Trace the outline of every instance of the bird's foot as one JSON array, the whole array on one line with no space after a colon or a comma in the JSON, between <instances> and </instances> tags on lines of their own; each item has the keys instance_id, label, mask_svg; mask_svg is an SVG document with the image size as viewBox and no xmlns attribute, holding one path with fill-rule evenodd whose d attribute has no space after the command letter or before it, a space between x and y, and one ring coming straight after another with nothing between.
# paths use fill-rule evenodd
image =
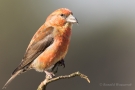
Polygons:
<instances>
[{"instance_id":1,"label":"bird's foot","mask_svg":"<svg viewBox=\"0 0 135 90\"><path fill-rule=\"evenodd\" d=\"M62 61L57 62L59 66L63 66L64 69L65 67L64 59L60 60Z\"/></svg>"},{"instance_id":2,"label":"bird's foot","mask_svg":"<svg viewBox=\"0 0 135 90\"><path fill-rule=\"evenodd\" d=\"M64 59L63 59L59 61L53 66L52 71L55 73L53 74L57 73L58 69L59 66L63 66L64 69L65 67Z\"/></svg>"},{"instance_id":3,"label":"bird's foot","mask_svg":"<svg viewBox=\"0 0 135 90\"><path fill-rule=\"evenodd\" d=\"M47 78L50 79L54 77L55 75L53 72L45 71L46 75Z\"/></svg>"}]
</instances>

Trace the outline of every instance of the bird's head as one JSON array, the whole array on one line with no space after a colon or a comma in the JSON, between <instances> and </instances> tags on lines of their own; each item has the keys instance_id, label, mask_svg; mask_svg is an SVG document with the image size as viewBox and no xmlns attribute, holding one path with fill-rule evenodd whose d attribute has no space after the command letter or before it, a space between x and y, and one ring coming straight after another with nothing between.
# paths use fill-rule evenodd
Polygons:
<instances>
[{"instance_id":1,"label":"bird's head","mask_svg":"<svg viewBox=\"0 0 135 90\"><path fill-rule=\"evenodd\" d=\"M60 26L71 25L75 23L78 23L77 19L73 16L73 14L69 9L65 8L61 8L55 11L51 14L49 15L46 21L48 23L44 23L46 24L50 26L50 25L53 26Z\"/></svg>"}]
</instances>

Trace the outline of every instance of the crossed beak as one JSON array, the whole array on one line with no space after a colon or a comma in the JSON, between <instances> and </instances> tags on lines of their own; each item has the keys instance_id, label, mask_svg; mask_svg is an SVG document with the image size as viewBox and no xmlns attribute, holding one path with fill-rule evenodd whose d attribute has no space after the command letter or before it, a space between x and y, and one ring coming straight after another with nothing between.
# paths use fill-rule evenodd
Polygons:
<instances>
[{"instance_id":1,"label":"crossed beak","mask_svg":"<svg viewBox=\"0 0 135 90\"><path fill-rule=\"evenodd\" d=\"M67 22L74 23L78 23L78 21L71 13L66 19Z\"/></svg>"}]
</instances>

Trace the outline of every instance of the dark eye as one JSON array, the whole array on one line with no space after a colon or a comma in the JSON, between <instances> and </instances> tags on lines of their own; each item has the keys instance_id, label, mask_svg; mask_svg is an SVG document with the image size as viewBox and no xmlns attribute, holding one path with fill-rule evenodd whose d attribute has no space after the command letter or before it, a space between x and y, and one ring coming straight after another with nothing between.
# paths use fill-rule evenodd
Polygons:
<instances>
[{"instance_id":1,"label":"dark eye","mask_svg":"<svg viewBox=\"0 0 135 90\"><path fill-rule=\"evenodd\" d=\"M66 15L62 14L61 14L62 17Z\"/></svg>"}]
</instances>

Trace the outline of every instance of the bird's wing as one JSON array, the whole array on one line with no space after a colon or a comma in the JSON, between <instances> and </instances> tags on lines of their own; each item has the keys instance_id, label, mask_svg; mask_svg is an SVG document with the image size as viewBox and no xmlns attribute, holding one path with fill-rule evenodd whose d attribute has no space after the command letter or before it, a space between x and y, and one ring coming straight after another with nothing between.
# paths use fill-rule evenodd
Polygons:
<instances>
[{"instance_id":1,"label":"bird's wing","mask_svg":"<svg viewBox=\"0 0 135 90\"><path fill-rule=\"evenodd\" d=\"M32 39L27 49L25 55L24 53L24 57L23 59L17 68L13 71L12 75L14 74L19 70L24 69L24 72L33 61L35 59L48 47L53 43L54 38L53 33L54 29L53 27L49 27L44 29L41 28L41 30L38 30Z\"/></svg>"}]
</instances>

